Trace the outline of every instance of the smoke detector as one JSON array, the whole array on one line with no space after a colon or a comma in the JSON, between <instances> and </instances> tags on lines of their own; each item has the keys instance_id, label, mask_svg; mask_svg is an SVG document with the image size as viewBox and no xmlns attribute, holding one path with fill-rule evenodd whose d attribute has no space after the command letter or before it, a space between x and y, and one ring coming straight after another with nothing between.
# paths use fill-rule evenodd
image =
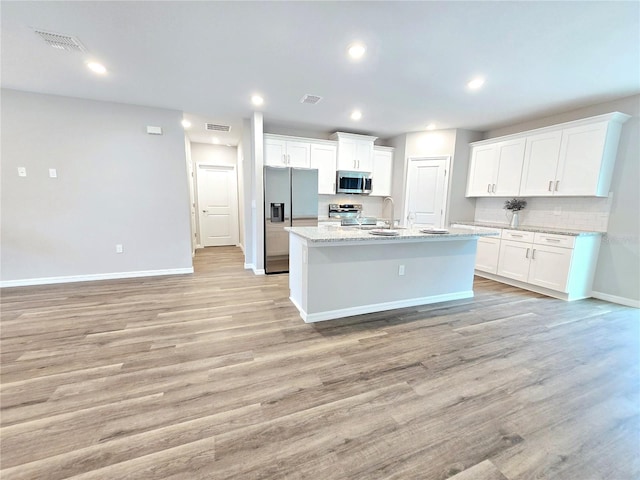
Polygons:
<instances>
[{"instance_id":1,"label":"smoke detector","mask_svg":"<svg viewBox=\"0 0 640 480\"><path fill-rule=\"evenodd\" d=\"M63 50L73 52L87 52L86 48L82 44L78 39L72 36L43 30L35 29L34 32L48 45L59 50Z\"/></svg>"},{"instance_id":2,"label":"smoke detector","mask_svg":"<svg viewBox=\"0 0 640 480\"><path fill-rule=\"evenodd\" d=\"M323 97L315 95L307 94L306 94L301 98L300 103L312 104L314 105L321 101Z\"/></svg>"},{"instance_id":3,"label":"smoke detector","mask_svg":"<svg viewBox=\"0 0 640 480\"><path fill-rule=\"evenodd\" d=\"M230 132L232 126L209 123L205 123L205 130L209 131L226 132Z\"/></svg>"}]
</instances>

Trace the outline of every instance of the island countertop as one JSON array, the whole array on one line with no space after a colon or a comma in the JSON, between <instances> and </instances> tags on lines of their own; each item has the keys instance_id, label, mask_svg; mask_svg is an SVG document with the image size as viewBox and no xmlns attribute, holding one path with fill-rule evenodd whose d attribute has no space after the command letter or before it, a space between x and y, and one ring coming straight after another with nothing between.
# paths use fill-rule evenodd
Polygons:
<instances>
[{"instance_id":1,"label":"island countertop","mask_svg":"<svg viewBox=\"0 0 640 480\"><path fill-rule=\"evenodd\" d=\"M495 236L499 235L499 231L489 231L477 232L467 229L451 227L446 229L448 233L427 233L421 232L421 228L416 227L403 229L393 229L399 233L396 235L375 235L371 233L372 229L361 229L357 227L341 227L322 226L318 227L287 227L286 230L304 239L310 244L342 243L353 242L379 242L383 241L392 242L415 241L438 241L454 239L461 239L484 236Z\"/></svg>"}]
</instances>

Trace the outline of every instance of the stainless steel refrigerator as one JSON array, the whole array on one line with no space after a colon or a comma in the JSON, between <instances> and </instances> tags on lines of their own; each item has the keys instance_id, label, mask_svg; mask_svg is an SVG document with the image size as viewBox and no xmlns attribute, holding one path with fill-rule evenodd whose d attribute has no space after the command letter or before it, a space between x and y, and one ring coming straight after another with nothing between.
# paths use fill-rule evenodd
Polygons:
<instances>
[{"instance_id":1,"label":"stainless steel refrigerator","mask_svg":"<svg viewBox=\"0 0 640 480\"><path fill-rule=\"evenodd\" d=\"M318 169L312 169L281 167L264 167L264 201L265 221L264 234L265 270L266 274L289 272L289 233L283 228L293 226L317 226L318 218Z\"/></svg>"}]
</instances>

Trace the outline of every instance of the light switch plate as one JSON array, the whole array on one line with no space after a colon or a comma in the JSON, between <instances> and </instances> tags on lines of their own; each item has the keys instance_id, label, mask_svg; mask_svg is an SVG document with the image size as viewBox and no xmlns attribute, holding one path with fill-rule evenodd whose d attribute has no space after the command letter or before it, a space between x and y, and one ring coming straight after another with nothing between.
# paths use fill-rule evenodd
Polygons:
<instances>
[{"instance_id":1,"label":"light switch plate","mask_svg":"<svg viewBox=\"0 0 640 480\"><path fill-rule=\"evenodd\" d=\"M116 253L123 253L123 245L121 244L117 244L116 247Z\"/></svg>"},{"instance_id":2,"label":"light switch plate","mask_svg":"<svg viewBox=\"0 0 640 480\"><path fill-rule=\"evenodd\" d=\"M18 176L21 177L25 177L27 176L26 169L25 167L19 167L17 168L18 172Z\"/></svg>"},{"instance_id":3,"label":"light switch plate","mask_svg":"<svg viewBox=\"0 0 640 480\"><path fill-rule=\"evenodd\" d=\"M49 171L49 177L52 178L57 178L57 170L54 168L50 168Z\"/></svg>"}]
</instances>

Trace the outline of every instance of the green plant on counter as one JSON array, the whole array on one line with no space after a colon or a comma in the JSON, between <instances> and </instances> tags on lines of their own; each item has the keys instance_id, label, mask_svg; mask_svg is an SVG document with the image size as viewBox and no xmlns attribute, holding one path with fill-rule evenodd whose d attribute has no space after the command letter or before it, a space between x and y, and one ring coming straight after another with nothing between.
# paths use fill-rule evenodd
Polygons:
<instances>
[{"instance_id":1,"label":"green plant on counter","mask_svg":"<svg viewBox=\"0 0 640 480\"><path fill-rule=\"evenodd\" d=\"M514 199L509 200L505 201L504 207L503 208L507 210L509 210L515 212L519 211L525 208L527 204L526 200L514 198Z\"/></svg>"}]
</instances>

